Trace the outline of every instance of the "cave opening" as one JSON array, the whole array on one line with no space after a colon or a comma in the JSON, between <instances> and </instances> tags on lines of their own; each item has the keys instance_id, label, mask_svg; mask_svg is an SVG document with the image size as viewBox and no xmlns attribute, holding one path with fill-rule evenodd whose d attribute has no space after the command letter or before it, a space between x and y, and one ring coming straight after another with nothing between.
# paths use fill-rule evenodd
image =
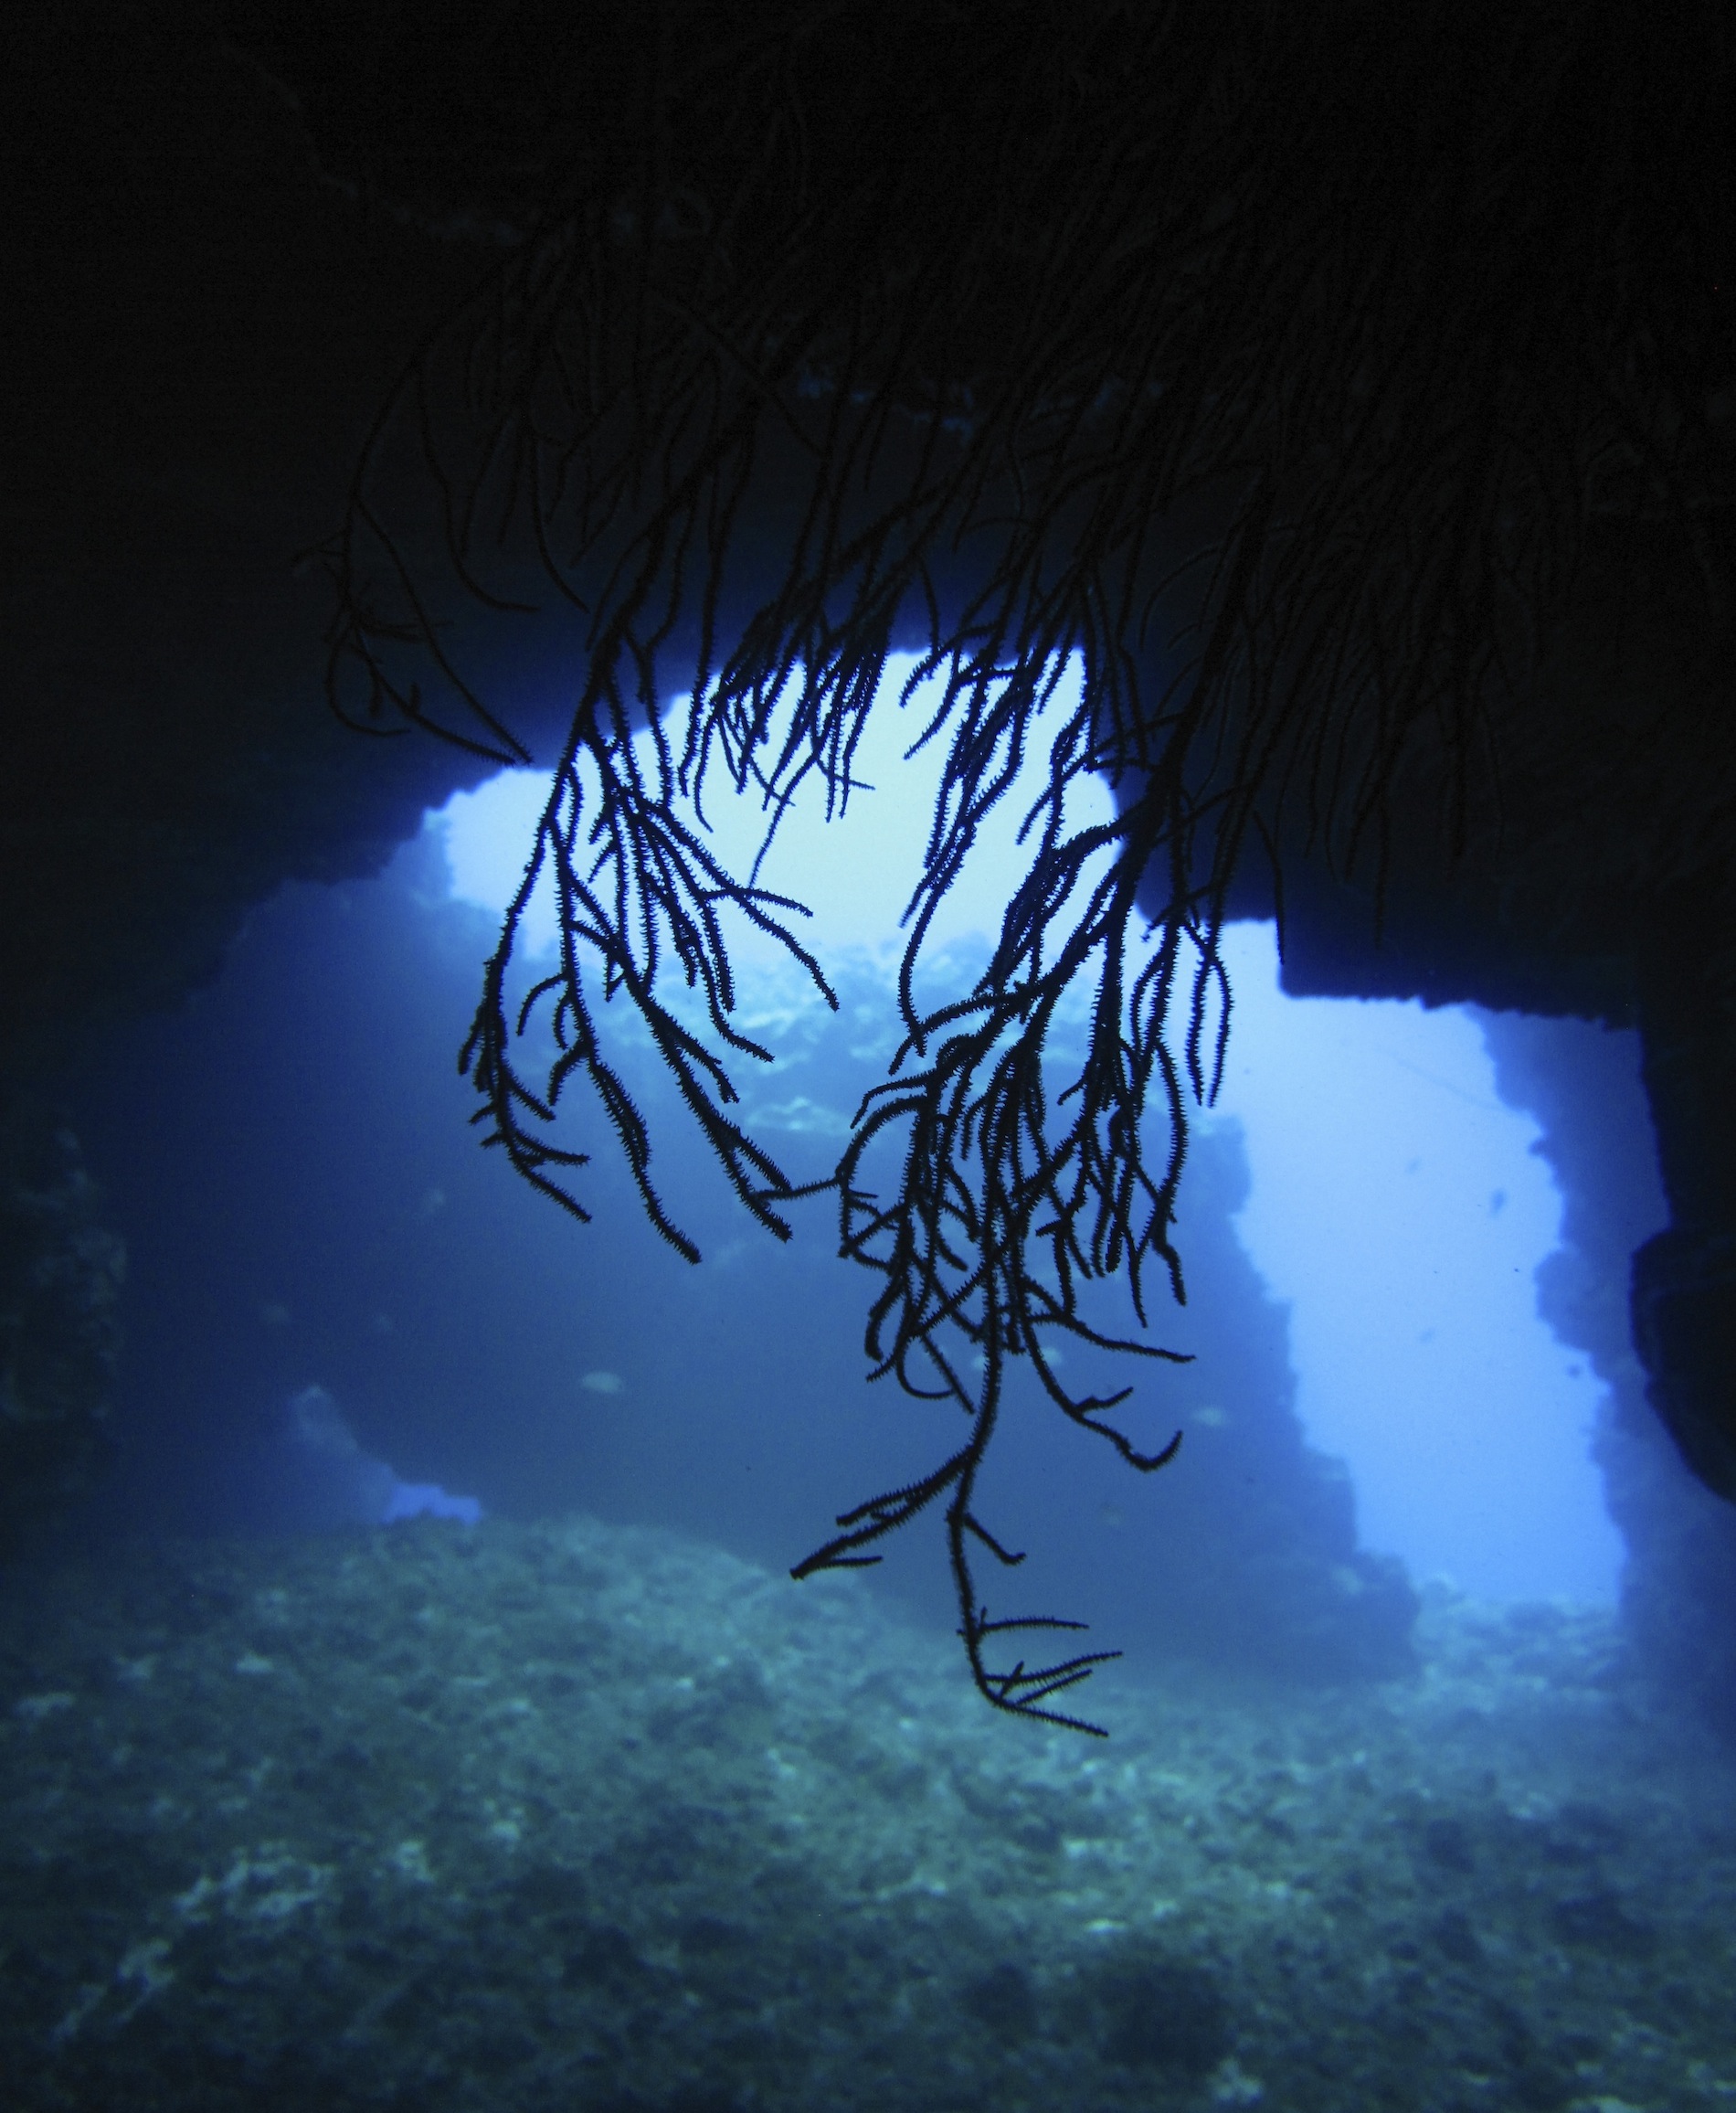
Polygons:
<instances>
[{"instance_id":1,"label":"cave opening","mask_svg":"<svg viewBox=\"0 0 1736 2113\"><path fill-rule=\"evenodd\" d=\"M83 2103L684 2108L934 2106L1684 2107L1736 2092L1736 535L1734 45L1725 8L860 7L298 8L275 0L72 5L14 26L4 81L15 254L8 521L0 1208L0 1510L26 1554L0 1578L0 2037L17 2113ZM434 809L505 757L578 747L704 674L712 614L746 711L802 655L828 727L848 727L884 642L934 640L986 676L1082 642L1121 758L1175 762L1123 889L1186 945L1210 867L1241 1004L1220 1120L1193 1119L1178 1231L1191 1301L1152 1325L1197 1361L1139 1373L1139 1444L1183 1450L1144 1477L1060 1415L1027 1333L970 1513L1027 1561L947 1577L942 1497L864 1577L789 1579L841 1509L932 1470L973 1414L968 1331L953 1403L865 1381L866 1274L834 1255L820 1196L781 1246L702 1160L627 1006L606 1009L701 1269L656 1235L586 1080L574 1082L584 1226L481 1149L456 1063L502 918L450 889ZM789 871L832 944L861 922L835 1015L753 977L753 1024L794 1036L787 1065L736 1065L753 1132L793 1174L831 1168L889 1044L878 863L843 855L884 790ZM1085 1620L1057 1651L1126 1652L1079 1704L1112 1746L984 1704L1046 1699L1047 1639L1000 1630L969 1667L976 1583L990 1615ZM1598 1585L1536 1572L1598 1471L1626 1549L1619 1607L1455 1595ZM1381 1435L1411 1448L1392 1487L1329 1425L1353 1362ZM1106 1088L1078 1152L1138 1178L1139 1113ZM1271 995L1270 865L1284 869L1288 1000ZM907 1186L913 1218L978 1166L948 1152ZM1470 1552L1405 1542L1416 1495ZM1314 1275L1339 1301L1350 1349L1320 1343ZM1066 1383L1099 1384L1078 1338L1059 1344ZM1446 1365L1490 1322L1482 1367Z\"/></svg>"},{"instance_id":2,"label":"cave opening","mask_svg":"<svg viewBox=\"0 0 1736 2113\"><path fill-rule=\"evenodd\" d=\"M1561 1241L1562 1202L1534 1113L1502 1098L1478 1008L1286 995L1281 987L1276 926L1249 921L1227 929L1223 949L1236 1006L1223 1089L1201 1124L1239 1132L1253 1184L1236 1228L1265 1289L1286 1311L1298 1416L1309 1443L1349 1468L1361 1545L1401 1560L1416 1581L1438 1580L1479 1599L1610 1602L1616 1598L1624 1553L1593 1453L1606 1387L1583 1346L1561 1340L1539 1309L1535 1276ZM880 979L890 1019L903 917L932 821L944 745L909 752L926 721L920 691L901 718L888 707L869 719L846 811L827 818L821 783L810 782L781 823L759 880L814 913L801 930L824 964L851 960ZM548 785L536 770L505 770L429 813L429 828L442 843L452 897L500 917L519 885ZM1041 789L1043 741L1033 738L1024 767L926 939L945 973L977 968L1028 863L1017 829ZM751 866L767 826L764 806L725 787L690 815L732 872ZM770 1106L775 1128L810 1124L835 1149L853 1089L805 1076L808 1093ZM553 890L545 878L522 929L527 977L555 945ZM789 964L743 923L731 935L746 989ZM699 1139L660 1138L666 1182L704 1184ZM1113 794L1095 778L1069 791L1069 826L1113 818ZM1617 1040L1642 1127L1637 1038ZM1152 1338L1166 1341L1175 1312L1166 1299L1152 1313ZM1075 666L1049 709L1063 714L1076 701ZM1543 1036L1602 1031L1538 1021ZM1193 1405L1208 1422L1233 1412L1203 1398ZM1640 1237L1666 1218L1660 1194ZM894 664L885 688L893 695L908 669Z\"/></svg>"}]
</instances>

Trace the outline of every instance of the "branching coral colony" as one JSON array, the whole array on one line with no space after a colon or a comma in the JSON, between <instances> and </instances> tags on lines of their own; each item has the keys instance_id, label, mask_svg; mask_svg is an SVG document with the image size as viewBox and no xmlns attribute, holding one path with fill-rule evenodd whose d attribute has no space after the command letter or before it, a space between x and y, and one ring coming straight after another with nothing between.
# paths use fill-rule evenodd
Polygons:
<instances>
[{"instance_id":1,"label":"branching coral colony","mask_svg":"<svg viewBox=\"0 0 1736 2113\"><path fill-rule=\"evenodd\" d=\"M898 988L905 1041L832 1173L842 1250L876 1277L865 1342L874 1373L964 1411L964 1440L930 1475L857 1506L795 1574L877 1560L873 1545L930 1506L942 1508L972 1677L995 1707L1092 1731L1054 1702L1112 1652L1018 1657L1019 1636L1078 1624L990 1619L974 1565L1015 1562L974 1509L1011 1357L1026 1356L1057 1408L1149 1472L1177 1450L1141 1451L1113 1415L1128 1395L1074 1395L1036 1351L1060 1334L1088 1337L1081 1285L1119 1277L1144 1329L1152 1280L1183 1294L1171 1226L1191 1101L1212 1095L1230 1014L1216 940L1233 873L1296 827L1328 861L1382 875L1390 787L1419 751L1434 760L1448 856L1497 802L1500 721L1602 516L1646 515L1710 596L1729 595L1729 456L1710 406L1730 372L1728 130L1731 52L1716 8L1679 9L1668 27L1620 5L1015 5L994 14L845 2L730 11L565 9L540 65L479 90L450 192L506 236L476 293L428 335L380 417L333 544L332 699L363 726L413 722L504 762L530 760L439 611L545 605L576 626L571 726L463 1055L492 1145L572 1214L585 1157L549 1131L574 1073L594 1083L657 1228L696 1260L653 1185L647 1126L598 1041L598 1000L636 1009L746 1211L781 1239L800 1188L733 1118L732 1064L767 1056L737 1025L725 909L777 938L831 999L792 903L722 867L683 803L732 792L761 801L770 826L805 780L840 807L889 653L916 642L943 698L923 734L947 759ZM928 927L1072 655L1084 665L1083 700L1050 740L1024 876L976 986L925 1011L915 981ZM529 892L548 873L562 907L558 966L518 1003L508 975ZM1064 993L1092 994L1085 1056L1064 1092L1044 1085L1043 1040ZM350 110L320 143L389 189L391 139ZM1116 789L1115 823L1069 831L1064 797L1088 772ZM554 1032L553 1067L527 1077L518 1041L534 1020Z\"/></svg>"}]
</instances>

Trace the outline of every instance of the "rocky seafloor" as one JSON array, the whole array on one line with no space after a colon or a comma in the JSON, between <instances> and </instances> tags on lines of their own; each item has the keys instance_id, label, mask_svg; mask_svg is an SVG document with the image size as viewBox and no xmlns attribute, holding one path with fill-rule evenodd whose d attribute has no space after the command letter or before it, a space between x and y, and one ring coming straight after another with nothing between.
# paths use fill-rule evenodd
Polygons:
<instances>
[{"instance_id":1,"label":"rocky seafloor","mask_svg":"<svg viewBox=\"0 0 1736 2113\"><path fill-rule=\"evenodd\" d=\"M947 1640L903 1626L852 1579L790 1582L674 1536L577 1522L535 1527L421 1524L293 1544L161 1547L9 1584L0 1606L0 2097L8 2111L385 2108L590 2113L1085 2112L1171 2107L1357 2109L1736 2109L1736 1759L1646 1702L1606 1614L1551 1607L1496 1609L1431 1593L1413 1679L1339 1691L1237 1684L1194 1671L1095 1685L1107 1744L997 1716L976 1699Z\"/></svg>"}]
</instances>

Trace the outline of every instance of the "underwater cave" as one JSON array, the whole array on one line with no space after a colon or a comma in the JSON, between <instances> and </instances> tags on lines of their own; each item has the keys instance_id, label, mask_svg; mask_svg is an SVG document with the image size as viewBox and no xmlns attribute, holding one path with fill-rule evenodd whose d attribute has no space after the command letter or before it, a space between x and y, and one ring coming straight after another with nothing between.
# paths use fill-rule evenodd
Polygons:
<instances>
[{"instance_id":1,"label":"underwater cave","mask_svg":"<svg viewBox=\"0 0 1736 2113\"><path fill-rule=\"evenodd\" d=\"M1169 7L561 6L426 10L82 0L16 34L5 80L10 330L0 1073L0 2058L16 2105L481 2105L642 2113L807 2107L1702 2108L1736 2091L1728 2000L1736 1892L1736 929L1731 902L1736 46L1718 8Z\"/></svg>"}]
</instances>

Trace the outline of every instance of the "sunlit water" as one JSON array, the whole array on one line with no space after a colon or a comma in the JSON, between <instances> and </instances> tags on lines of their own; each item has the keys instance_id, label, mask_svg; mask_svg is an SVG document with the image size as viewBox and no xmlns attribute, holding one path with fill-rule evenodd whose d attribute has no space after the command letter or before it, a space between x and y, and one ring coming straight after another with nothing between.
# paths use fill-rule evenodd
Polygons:
<instances>
[{"instance_id":1,"label":"sunlit water","mask_svg":"<svg viewBox=\"0 0 1736 2113\"><path fill-rule=\"evenodd\" d=\"M1348 1461L1356 1485L1364 1545L1402 1556L1419 1577L1442 1577L1481 1597L1612 1598L1623 1556L1586 1445L1602 1391L1583 1358L1563 1347L1536 1314L1532 1273L1557 1241L1561 1205L1548 1167L1531 1152L1537 1123L1499 1102L1478 1027L1462 1008L1285 998L1272 929L1246 926L1225 935L1234 1007L1228 1067L1216 1110L1243 1123L1254 1186L1240 1225L1249 1253L1276 1296L1288 1302L1300 1415L1314 1442ZM807 903L802 939L821 951L859 945L890 962L932 820L941 747L903 754L936 708L932 685L898 716L888 708L870 721L845 812L829 821L812 786L780 825L761 883ZM454 799L442 814L456 894L499 912L519 883L547 780L517 771ZM1003 799L932 931L936 948L997 929L1001 907L1026 867L1017 832L1042 786L1042 740L1019 785ZM705 803L711 841L726 865L745 873L762 840L764 812L722 789ZM1070 828L1113 816L1108 788L1092 780L1069 793ZM545 887L525 923L528 950L553 939L552 899ZM1040 727L1055 725L1076 703L1076 681L1063 684ZM744 930L736 935L744 960L766 964L778 956Z\"/></svg>"}]
</instances>

